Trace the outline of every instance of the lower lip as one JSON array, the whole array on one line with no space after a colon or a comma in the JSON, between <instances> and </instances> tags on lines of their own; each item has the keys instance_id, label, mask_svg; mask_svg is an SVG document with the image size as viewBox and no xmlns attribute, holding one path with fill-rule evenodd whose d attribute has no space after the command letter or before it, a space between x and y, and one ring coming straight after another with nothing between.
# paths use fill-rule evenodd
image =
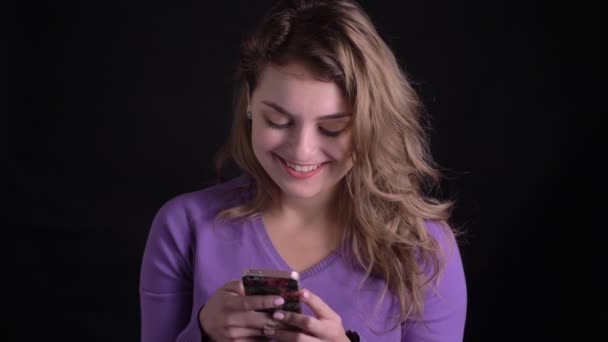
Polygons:
<instances>
[{"instance_id":1,"label":"lower lip","mask_svg":"<svg viewBox=\"0 0 608 342\"><path fill-rule=\"evenodd\" d=\"M285 161L281 158L275 155L275 156L283 166L288 173L292 176L299 179L304 179L309 178L319 173L324 167L325 163L321 164L318 168L309 172L299 172L288 167Z\"/></svg>"}]
</instances>

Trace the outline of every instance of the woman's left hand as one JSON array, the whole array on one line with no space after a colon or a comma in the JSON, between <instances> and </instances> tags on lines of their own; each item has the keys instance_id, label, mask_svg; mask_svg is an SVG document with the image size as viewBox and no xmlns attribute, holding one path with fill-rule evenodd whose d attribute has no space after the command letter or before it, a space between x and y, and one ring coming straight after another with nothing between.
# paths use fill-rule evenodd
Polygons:
<instances>
[{"instance_id":1,"label":"woman's left hand","mask_svg":"<svg viewBox=\"0 0 608 342\"><path fill-rule=\"evenodd\" d=\"M293 330L278 329L273 331L265 331L267 337L272 337L277 341L312 342L317 342L321 341L328 342L348 342L349 340L342 325L341 317L335 312L322 300L317 296L308 290L302 290L300 298L312 311L315 317L292 312L280 311L276 311L273 316L276 321L282 323L288 327L297 328Z\"/></svg>"}]
</instances>

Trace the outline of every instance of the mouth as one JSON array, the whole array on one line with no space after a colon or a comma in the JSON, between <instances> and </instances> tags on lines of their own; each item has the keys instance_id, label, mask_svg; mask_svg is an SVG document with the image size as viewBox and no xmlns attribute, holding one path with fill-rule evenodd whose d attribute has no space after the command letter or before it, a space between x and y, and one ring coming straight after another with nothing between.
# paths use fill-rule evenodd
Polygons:
<instances>
[{"instance_id":1,"label":"mouth","mask_svg":"<svg viewBox=\"0 0 608 342\"><path fill-rule=\"evenodd\" d=\"M289 174L297 178L308 178L313 176L320 172L328 162L324 162L317 164L309 164L307 165L295 164L287 161L281 157L275 154L273 154L275 157L283 166Z\"/></svg>"}]
</instances>

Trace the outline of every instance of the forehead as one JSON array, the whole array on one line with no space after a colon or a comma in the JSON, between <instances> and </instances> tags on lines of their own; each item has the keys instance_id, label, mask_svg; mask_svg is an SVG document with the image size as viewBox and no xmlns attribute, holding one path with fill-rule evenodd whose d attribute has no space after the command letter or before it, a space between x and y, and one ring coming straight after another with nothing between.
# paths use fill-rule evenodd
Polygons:
<instances>
[{"instance_id":1,"label":"forehead","mask_svg":"<svg viewBox=\"0 0 608 342\"><path fill-rule=\"evenodd\" d=\"M319 80L303 63L292 62L284 65L269 64L262 70L258 84L252 95L254 104L263 101L273 101L296 115L323 115L341 112L348 112L350 108L341 90L335 82Z\"/></svg>"}]
</instances>

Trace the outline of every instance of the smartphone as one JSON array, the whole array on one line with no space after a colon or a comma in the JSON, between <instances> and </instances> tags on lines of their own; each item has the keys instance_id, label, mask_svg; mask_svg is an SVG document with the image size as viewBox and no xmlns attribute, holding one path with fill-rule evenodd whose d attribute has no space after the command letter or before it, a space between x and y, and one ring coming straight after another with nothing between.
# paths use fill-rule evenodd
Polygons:
<instances>
[{"instance_id":1,"label":"smartphone","mask_svg":"<svg viewBox=\"0 0 608 342\"><path fill-rule=\"evenodd\" d=\"M301 313L301 306L299 296L299 274L294 271L268 270L260 269L248 269L244 271L242 279L246 295L278 295L284 298L285 302L282 306L281 310ZM255 310L261 312L273 313L276 309L273 308L269 309Z\"/></svg>"}]
</instances>

